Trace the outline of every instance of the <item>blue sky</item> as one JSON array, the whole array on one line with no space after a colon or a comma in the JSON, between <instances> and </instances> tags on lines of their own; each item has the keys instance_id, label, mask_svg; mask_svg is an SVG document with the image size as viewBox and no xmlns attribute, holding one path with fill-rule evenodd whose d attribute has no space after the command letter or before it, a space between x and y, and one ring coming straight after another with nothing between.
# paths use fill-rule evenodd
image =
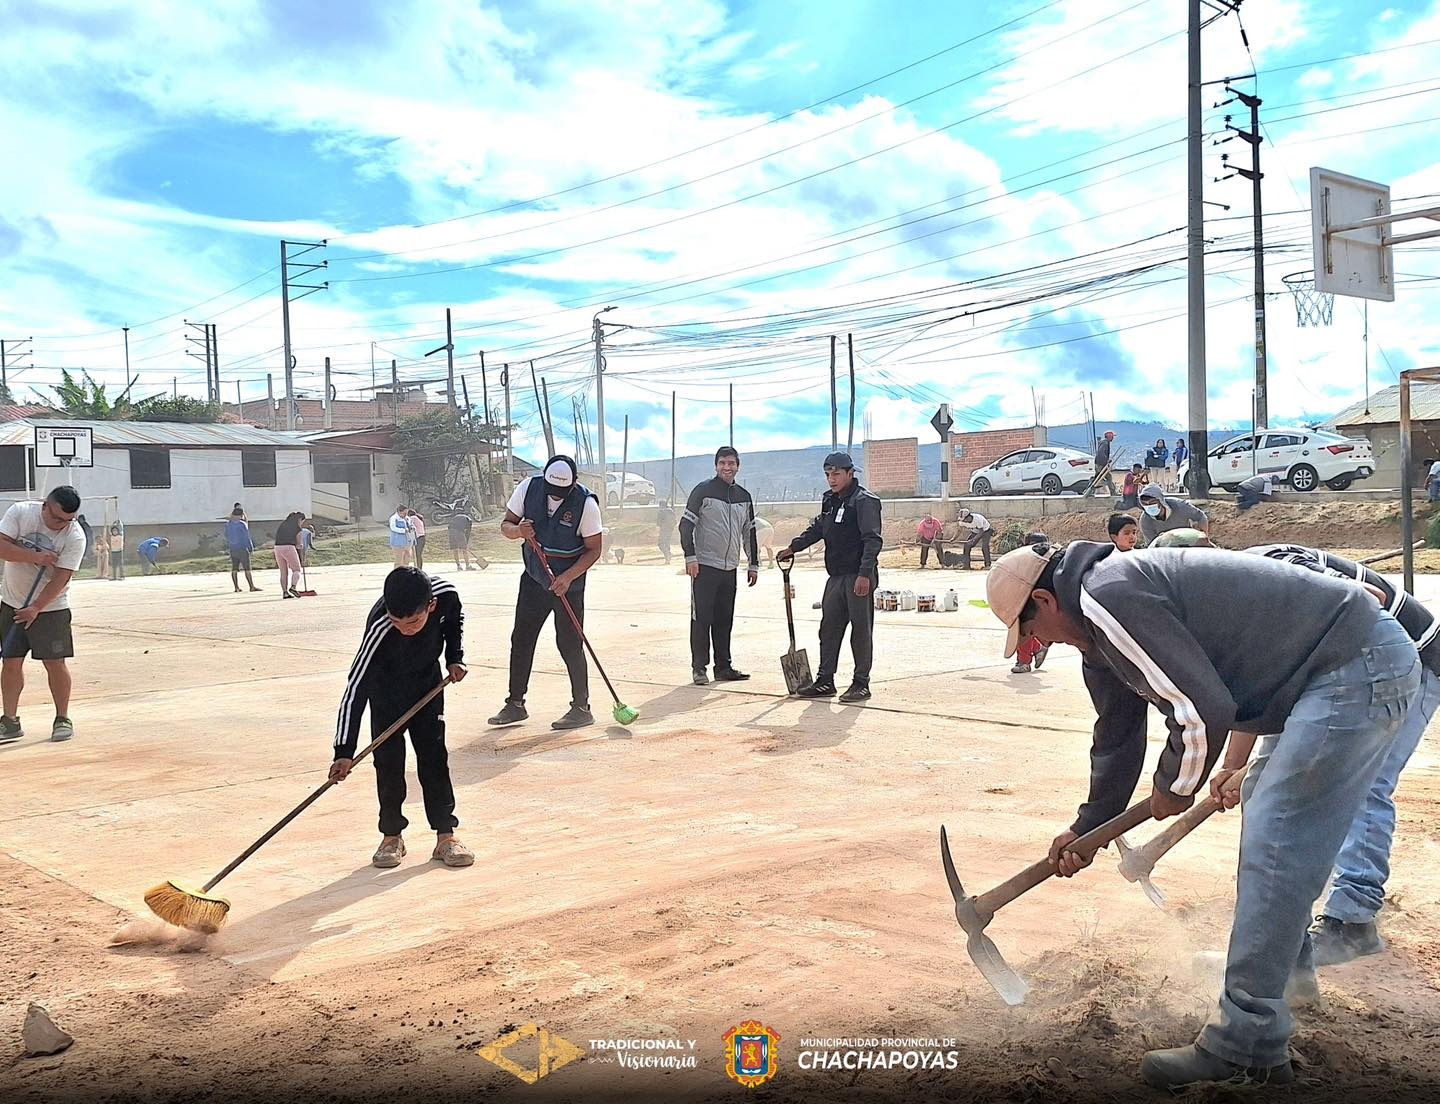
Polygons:
<instances>
[{"instance_id":1,"label":"blue sky","mask_svg":"<svg viewBox=\"0 0 1440 1104\"><path fill-rule=\"evenodd\" d=\"M460 370L479 401L479 357L513 364L519 447L540 451L527 359L547 378L560 443L570 443L573 398L595 407L586 346L594 313L608 304L606 409L611 459L629 413L632 457L668 453L670 392L679 393L681 451L707 451L725 439L731 385L741 448L788 447L827 440L829 338L838 336L843 401L846 334L857 345L857 434L922 436L937 401L952 402L962 428L1028 422L1038 394L1052 423L1079 419L1081 392L1094 392L1098 417L1185 420L1184 4L1179 0L1023 0L977 3L455 3L0 3L8 59L0 78L0 129L20 170L0 177L0 338L35 338L10 381L23 396L79 366L123 387L125 325L137 394L202 390L203 369L185 354L183 319L218 324L226 400L263 397L267 372L281 385L278 239L328 239L330 289L293 306L297 388L318 395L327 354L342 396L368 395L372 353L384 379L392 356L407 380L435 380L445 307L454 309ZM1236 17L1205 30L1206 79L1258 72L1265 124L1267 287L1309 266L1308 167L1317 164L1391 184L1397 208L1440 192L1440 0L1247 0ZM1246 422L1253 376L1249 184L1224 176L1220 153L1249 157L1234 141L1207 149L1210 415L1221 426ZM1269 300L1272 422L1325 415L1361 395L1364 381L1363 308L1340 299L1330 329L1297 329L1289 298ZM1440 354L1435 245L1402 254L1400 299L1369 309L1371 385ZM1224 99L1220 85L1207 89L1206 131L1224 137Z\"/></svg>"}]
</instances>

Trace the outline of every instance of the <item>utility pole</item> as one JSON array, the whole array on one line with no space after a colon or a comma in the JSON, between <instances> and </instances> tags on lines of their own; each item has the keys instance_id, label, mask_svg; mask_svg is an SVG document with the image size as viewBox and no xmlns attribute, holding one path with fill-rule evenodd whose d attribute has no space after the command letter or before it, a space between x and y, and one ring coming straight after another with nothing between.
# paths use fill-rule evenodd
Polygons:
<instances>
[{"instance_id":1,"label":"utility pole","mask_svg":"<svg viewBox=\"0 0 1440 1104\"><path fill-rule=\"evenodd\" d=\"M214 395L213 400L218 404L222 402L221 389L220 366L218 350L218 324L210 323L210 346L214 377Z\"/></svg>"},{"instance_id":2,"label":"utility pole","mask_svg":"<svg viewBox=\"0 0 1440 1104\"><path fill-rule=\"evenodd\" d=\"M324 389L323 412L323 429L327 431L333 429L333 405L331 375L331 358L327 355L324 359Z\"/></svg>"},{"instance_id":3,"label":"utility pole","mask_svg":"<svg viewBox=\"0 0 1440 1104\"><path fill-rule=\"evenodd\" d=\"M392 406L392 424L398 425L399 387L397 362L395 358L392 358L391 366Z\"/></svg>"},{"instance_id":4,"label":"utility pole","mask_svg":"<svg viewBox=\"0 0 1440 1104\"><path fill-rule=\"evenodd\" d=\"M838 418L836 380L836 336L830 335L830 363L829 367L830 379L830 397L832 430L831 451L838 451Z\"/></svg>"},{"instance_id":5,"label":"utility pole","mask_svg":"<svg viewBox=\"0 0 1440 1104\"><path fill-rule=\"evenodd\" d=\"M849 376L849 421L847 437L847 451L853 450L853 439L855 419L855 405L856 391L853 344L853 334L847 334L847 341Z\"/></svg>"},{"instance_id":6,"label":"utility pole","mask_svg":"<svg viewBox=\"0 0 1440 1104\"><path fill-rule=\"evenodd\" d=\"M11 366L18 366L18 359L32 355L32 350L15 347L21 345L33 345L33 337L19 340L8 340L0 339L0 394L6 402L13 402L13 397L10 393L8 385L8 371ZM127 380L128 378L128 357L127 359Z\"/></svg>"},{"instance_id":7,"label":"utility pole","mask_svg":"<svg viewBox=\"0 0 1440 1104\"><path fill-rule=\"evenodd\" d=\"M511 400L509 363L503 365L501 377L501 381L504 391L506 462L506 477L513 476L513 442L511 422ZM510 490L507 480L506 493Z\"/></svg>"},{"instance_id":8,"label":"utility pole","mask_svg":"<svg viewBox=\"0 0 1440 1104\"><path fill-rule=\"evenodd\" d=\"M295 360L292 351L290 308L292 290L298 290L302 293L292 297L297 300L329 287L328 281L318 284L291 283L292 260L325 247L327 240L323 238L320 242L280 241L284 371L285 375L285 397L287 409L286 428L292 432L296 429L296 410L294 394L294 374ZM328 260L317 263L307 262L292 265L295 271L303 276L328 268ZM300 247L293 255L288 252L291 247Z\"/></svg>"},{"instance_id":9,"label":"utility pole","mask_svg":"<svg viewBox=\"0 0 1440 1104\"><path fill-rule=\"evenodd\" d=\"M488 402L488 385L484 350L478 353L481 365L482 385L482 402L484 409L484 416L483 423L485 427L487 470L492 467L490 436L490 428L493 423Z\"/></svg>"},{"instance_id":10,"label":"utility pole","mask_svg":"<svg viewBox=\"0 0 1440 1104\"><path fill-rule=\"evenodd\" d=\"M1227 85L1225 89L1251 111L1251 127L1248 132L1232 125L1230 115L1225 118L1226 128L1251 147L1252 161L1250 170L1231 165L1233 173L1252 181L1253 244L1254 262L1255 388L1254 415L1257 428L1268 426L1268 394L1264 276L1263 222L1260 148L1263 138L1259 121L1259 109L1263 100ZM1222 155L1222 161L1228 162L1228 155Z\"/></svg>"},{"instance_id":11,"label":"utility pole","mask_svg":"<svg viewBox=\"0 0 1440 1104\"><path fill-rule=\"evenodd\" d=\"M596 313L592 320L594 348L594 359L597 405L597 441L600 471L603 477L606 471L605 420L603 386L603 377L605 362L603 350L604 332L599 316L615 309L613 305L607 307Z\"/></svg>"},{"instance_id":12,"label":"utility pole","mask_svg":"<svg viewBox=\"0 0 1440 1104\"><path fill-rule=\"evenodd\" d=\"M235 383L236 389L237 411L242 420L244 416L243 404L243 400L241 392L241 383L238 378Z\"/></svg>"},{"instance_id":13,"label":"utility pole","mask_svg":"<svg viewBox=\"0 0 1440 1104\"><path fill-rule=\"evenodd\" d=\"M1192 496L1199 499L1208 498L1208 423L1205 313L1205 277L1202 146L1203 140L1202 100L1201 0L1188 0L1188 161L1187 165L1188 219L1187 243L1188 395L1189 449L1194 460L1190 466Z\"/></svg>"},{"instance_id":14,"label":"utility pole","mask_svg":"<svg viewBox=\"0 0 1440 1104\"><path fill-rule=\"evenodd\" d=\"M274 386L272 373L266 373L267 395L267 415L266 424L268 429L275 429L274 406Z\"/></svg>"},{"instance_id":15,"label":"utility pole","mask_svg":"<svg viewBox=\"0 0 1440 1104\"><path fill-rule=\"evenodd\" d=\"M677 402L677 392L672 389L672 407L671 432L672 442L670 472L670 485L666 500L673 503L676 487L676 424Z\"/></svg>"},{"instance_id":16,"label":"utility pole","mask_svg":"<svg viewBox=\"0 0 1440 1104\"><path fill-rule=\"evenodd\" d=\"M455 390L454 349L452 327L452 314L451 309L447 307L446 312L446 332L447 340L446 344L447 360L447 385L449 400L452 410L458 406Z\"/></svg>"},{"instance_id":17,"label":"utility pole","mask_svg":"<svg viewBox=\"0 0 1440 1104\"><path fill-rule=\"evenodd\" d=\"M468 395L468 385L463 375L460 380L463 396L470 441L470 447L468 451L468 466L474 486L474 492L482 501L489 492L488 480L482 480L476 453L476 436L474 414ZM488 468L488 452L487 454L487 470Z\"/></svg>"},{"instance_id":18,"label":"utility pole","mask_svg":"<svg viewBox=\"0 0 1440 1104\"><path fill-rule=\"evenodd\" d=\"M127 381L130 379L130 368L129 345L128 339L129 327L126 326L122 328L124 342L125 360L125 374Z\"/></svg>"},{"instance_id":19,"label":"utility pole","mask_svg":"<svg viewBox=\"0 0 1440 1104\"><path fill-rule=\"evenodd\" d=\"M532 389L535 399L539 416L542 423L542 429L550 456L556 456L553 435L548 416L548 401L543 403L534 367L534 362L529 360L530 373L532 377Z\"/></svg>"},{"instance_id":20,"label":"utility pole","mask_svg":"<svg viewBox=\"0 0 1440 1104\"><path fill-rule=\"evenodd\" d=\"M553 422L548 397L548 385L543 376L540 381L543 400L544 418L548 444L552 455L558 454L553 427Z\"/></svg>"},{"instance_id":21,"label":"utility pole","mask_svg":"<svg viewBox=\"0 0 1440 1104\"><path fill-rule=\"evenodd\" d=\"M198 352L194 349L186 349L186 356L204 360L206 372L206 401L215 401L218 397L215 378L212 345L212 329L209 323L192 323L185 319L182 324L188 329L199 331L202 336L198 337L187 333L185 337L186 342L203 350ZM127 366L127 380L129 375Z\"/></svg>"},{"instance_id":22,"label":"utility pole","mask_svg":"<svg viewBox=\"0 0 1440 1104\"><path fill-rule=\"evenodd\" d=\"M729 439L732 447L735 447L734 408L734 386L732 382L729 386Z\"/></svg>"},{"instance_id":23,"label":"utility pole","mask_svg":"<svg viewBox=\"0 0 1440 1104\"><path fill-rule=\"evenodd\" d=\"M626 481L628 462L628 413L624 417L624 425L622 443L622 461L621 476L617 498L619 507L622 511L625 503Z\"/></svg>"}]
</instances>

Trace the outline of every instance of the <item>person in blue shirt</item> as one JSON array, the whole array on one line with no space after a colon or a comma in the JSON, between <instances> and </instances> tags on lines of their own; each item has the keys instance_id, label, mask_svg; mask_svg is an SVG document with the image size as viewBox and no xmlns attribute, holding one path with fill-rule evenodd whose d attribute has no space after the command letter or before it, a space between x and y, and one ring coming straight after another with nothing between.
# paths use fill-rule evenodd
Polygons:
<instances>
[{"instance_id":1,"label":"person in blue shirt","mask_svg":"<svg viewBox=\"0 0 1440 1104\"><path fill-rule=\"evenodd\" d=\"M238 582L238 573L243 570L250 591L255 592L261 589L254 584L251 572L251 554L254 550L253 541L243 510L238 502L225 526L225 533L230 559L232 583L235 592L239 593L241 589Z\"/></svg>"},{"instance_id":2,"label":"person in blue shirt","mask_svg":"<svg viewBox=\"0 0 1440 1104\"><path fill-rule=\"evenodd\" d=\"M137 552L142 562L142 574L147 575L161 572L157 561L161 550L169 545L168 538L158 537L151 537L140 543L137 548Z\"/></svg>"},{"instance_id":3,"label":"person in blue shirt","mask_svg":"<svg viewBox=\"0 0 1440 1104\"><path fill-rule=\"evenodd\" d=\"M1180 471L1189 459L1189 450L1183 438L1177 438L1175 445L1171 453L1171 463L1174 473L1173 485L1177 492L1185 490L1181 480Z\"/></svg>"}]
</instances>

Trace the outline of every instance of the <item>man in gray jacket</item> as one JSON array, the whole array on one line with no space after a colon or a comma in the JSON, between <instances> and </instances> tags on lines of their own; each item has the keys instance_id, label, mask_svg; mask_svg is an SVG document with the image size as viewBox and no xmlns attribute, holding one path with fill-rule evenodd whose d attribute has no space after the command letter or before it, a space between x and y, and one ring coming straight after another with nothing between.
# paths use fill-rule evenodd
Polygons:
<instances>
[{"instance_id":1,"label":"man in gray jacket","mask_svg":"<svg viewBox=\"0 0 1440 1104\"><path fill-rule=\"evenodd\" d=\"M1140 530L1147 543L1152 543L1159 534L1184 527L1209 534L1209 518L1205 512L1184 499L1168 497L1158 484L1150 483L1141 488L1139 500L1142 511L1139 521Z\"/></svg>"},{"instance_id":2,"label":"man in gray jacket","mask_svg":"<svg viewBox=\"0 0 1440 1104\"><path fill-rule=\"evenodd\" d=\"M1307 928L1310 906L1324 888L1348 830L1418 697L1422 675L1414 643L1392 616L1357 585L1266 559L1215 549L1160 549L1120 554L1112 546L1077 541L1063 549L1038 546L1019 549L998 560L987 581L988 605L1008 629L1007 656L1029 635L1079 648L1117 710L1126 747L1108 747L1103 766L1107 779L1093 779L1080 830L1108 818L1127 803L1141 771L1145 744L1133 697L1149 700L1163 711L1171 735L1159 758L1150 801L1156 818L1174 816L1194 803L1231 732L1267 734L1243 784L1244 804L1235 907L1224 986L1217 1008L1192 1045L1146 1053L1139 1070L1146 1083L1165 1088L1239 1078L1283 1084L1295 1078L1287 1055L1292 1023L1286 988L1314 989L1314 970ZM1093 858L1069 849L1078 834L1074 828L1056 837L1050 854L1059 874L1070 877ZM1212 794L1243 765L1228 760L1211 783Z\"/></svg>"},{"instance_id":3,"label":"man in gray jacket","mask_svg":"<svg viewBox=\"0 0 1440 1104\"><path fill-rule=\"evenodd\" d=\"M736 482L741 461L736 450L727 444L715 453L715 477L694 487L678 527L688 575L692 578L692 609L691 632L692 680L695 685L705 685L713 640L716 681L742 681L751 677L732 666L731 639L742 544L748 556L748 586L757 583L759 564L753 501L750 493Z\"/></svg>"}]
</instances>

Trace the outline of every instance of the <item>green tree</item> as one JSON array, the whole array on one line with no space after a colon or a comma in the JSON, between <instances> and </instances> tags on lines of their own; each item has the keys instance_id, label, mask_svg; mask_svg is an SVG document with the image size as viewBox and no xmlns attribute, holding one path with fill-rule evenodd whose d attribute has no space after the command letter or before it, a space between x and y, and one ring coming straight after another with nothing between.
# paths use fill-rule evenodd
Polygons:
<instances>
[{"instance_id":1,"label":"green tree","mask_svg":"<svg viewBox=\"0 0 1440 1104\"><path fill-rule=\"evenodd\" d=\"M218 421L221 413L221 404L187 396L174 396L158 395L142 400L134 405L132 416L134 420L143 421L200 423L213 423Z\"/></svg>"},{"instance_id":2,"label":"green tree","mask_svg":"<svg viewBox=\"0 0 1440 1104\"><path fill-rule=\"evenodd\" d=\"M62 369L62 383L51 388L55 395L60 409L72 417L89 420L121 420L131 417L134 407L123 394L112 402L108 396L104 385L93 379L87 370L82 369L78 378L66 369Z\"/></svg>"},{"instance_id":3,"label":"green tree","mask_svg":"<svg viewBox=\"0 0 1440 1104\"><path fill-rule=\"evenodd\" d=\"M431 410L399 420L394 433L395 448L402 454L400 485L405 497L420 506L430 497L449 501L466 493L475 494L469 458L476 439L457 411L448 405L435 404Z\"/></svg>"}]
</instances>

